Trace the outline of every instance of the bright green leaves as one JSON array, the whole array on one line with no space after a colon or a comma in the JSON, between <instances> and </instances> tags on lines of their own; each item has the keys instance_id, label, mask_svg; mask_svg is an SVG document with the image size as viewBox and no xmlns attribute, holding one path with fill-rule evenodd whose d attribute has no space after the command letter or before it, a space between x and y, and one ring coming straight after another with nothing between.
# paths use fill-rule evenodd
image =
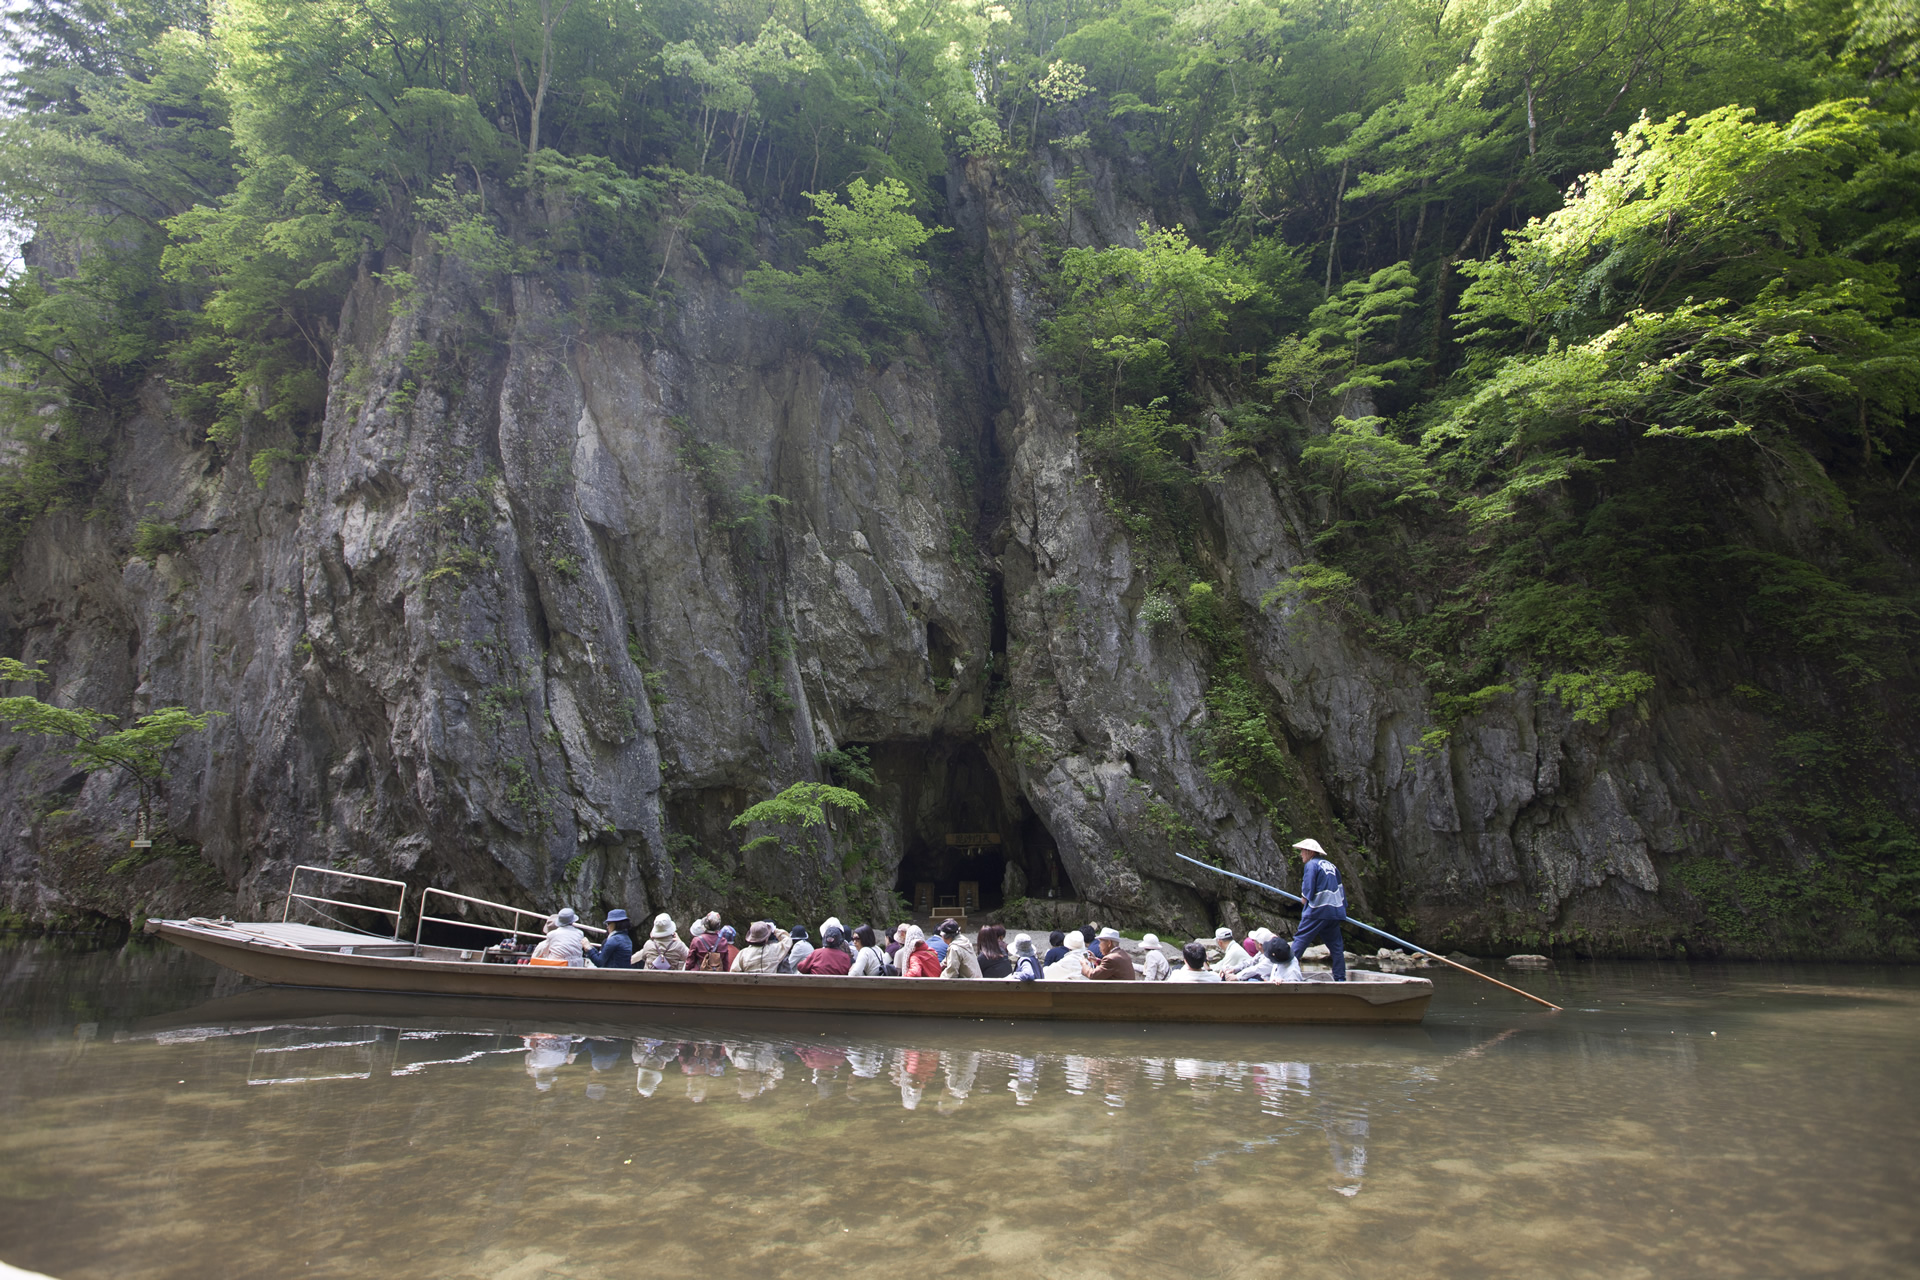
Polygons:
<instances>
[{"instance_id":1,"label":"bright green leaves","mask_svg":"<svg viewBox=\"0 0 1920 1280\"><path fill-rule=\"evenodd\" d=\"M1817 449L1852 436L1863 463L1907 444L1907 419L1920 402L1920 335L1900 313L1899 267L1849 256L1874 239L1859 226L1855 190L1872 190L1883 203L1920 197L1909 155L1888 145L1903 129L1855 104L1839 103L1804 112L1784 126L1761 122L1738 108L1635 126L1621 141L1620 156L1561 210L1511 235L1512 257L1462 266L1474 281L1462 296L1459 318L1470 340L1488 351L1526 352L1547 337L1546 353L1480 361L1488 374L1429 431L1428 442L1459 441L1478 465L1496 449L1520 455L1533 445L1572 440L1609 455L1625 447L1620 425L1651 437L1725 438L1758 427L1789 430ZM1578 340L1625 303L1637 308L1586 341Z\"/></svg>"},{"instance_id":2,"label":"bright green leaves","mask_svg":"<svg viewBox=\"0 0 1920 1280\"><path fill-rule=\"evenodd\" d=\"M855 791L825 783L800 782L793 784L769 799L754 804L733 819L729 828L739 828L761 823L797 827L803 830L831 825L829 809L856 818L872 813L868 802ZM743 852L775 842L772 836L761 836L742 845Z\"/></svg>"},{"instance_id":3,"label":"bright green leaves","mask_svg":"<svg viewBox=\"0 0 1920 1280\"><path fill-rule=\"evenodd\" d=\"M798 323L810 344L826 355L866 362L898 354L908 337L929 322L919 291L925 267L918 253L939 229L927 227L912 213L906 184L892 178L875 184L855 178L842 205L831 192L807 193L816 210L811 220L822 228L823 242L807 250L808 263L793 273L765 265L746 274L741 293L759 308Z\"/></svg>"},{"instance_id":4,"label":"bright green leaves","mask_svg":"<svg viewBox=\"0 0 1920 1280\"><path fill-rule=\"evenodd\" d=\"M1160 230L1142 225L1139 248L1069 249L1062 257L1057 292L1059 300L1055 317L1044 326L1043 342L1048 353L1065 368L1077 372L1090 394L1117 411L1123 396L1151 399L1203 355L1214 354L1227 330L1229 308L1251 296L1254 290L1247 272L1233 259L1212 255L1189 239L1183 226Z\"/></svg>"},{"instance_id":5,"label":"bright green leaves","mask_svg":"<svg viewBox=\"0 0 1920 1280\"><path fill-rule=\"evenodd\" d=\"M1289 335L1269 353L1266 383L1283 396L1311 405L1323 395L1336 400L1361 392L1371 393L1387 389L1416 371L1421 362L1397 353L1396 333L1415 304L1419 284L1407 262L1400 262L1348 283L1310 314L1306 336Z\"/></svg>"}]
</instances>

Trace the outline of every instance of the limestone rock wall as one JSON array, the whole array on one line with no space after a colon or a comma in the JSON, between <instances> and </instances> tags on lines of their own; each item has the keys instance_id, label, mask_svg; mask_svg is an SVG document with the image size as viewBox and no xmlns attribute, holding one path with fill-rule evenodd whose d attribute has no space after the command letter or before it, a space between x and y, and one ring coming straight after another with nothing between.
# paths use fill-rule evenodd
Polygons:
<instances>
[{"instance_id":1,"label":"limestone rock wall","mask_svg":"<svg viewBox=\"0 0 1920 1280\"><path fill-rule=\"evenodd\" d=\"M493 285L416 245L417 292L403 305L366 277L343 314L326 419L310 458L272 463L263 486L173 414L159 385L120 435L95 506L44 518L0 597L0 652L48 660L54 698L130 713L175 703L226 713L178 751L165 822L182 841L141 866L124 862L132 791L113 775L79 776L46 744L9 739L0 787L0 890L10 911L33 920L274 908L295 863L319 863L538 906L825 911L886 918L902 858L968 821L1006 829L1006 896L1080 901L1106 919L1190 930L1272 906L1170 856L1197 848L1276 884L1298 880L1278 833L1318 833L1347 863L1361 908L1464 940L1539 928L1633 951L1698 933L1698 910L1665 869L1684 850L1737 849L1773 771L1758 724L1733 701L1666 699L1590 728L1523 686L1431 753L1418 748L1431 719L1418 681L1332 616L1260 602L1306 547L1313 519L1284 456L1246 461L1209 489L1207 556L1246 619L1253 662L1285 729L1289 807L1277 818L1208 771L1207 653L1179 626L1146 622L1140 557L1079 453L1075 420L1035 358L1036 313L1015 200L984 166L951 175L955 232L982 266L978 293L937 298L943 328L914 358L854 371L798 354L739 301L725 276L682 265L671 327L647 338L596 335L574 320L587 282L558 276ZM851 743L873 751L875 821L742 851L730 817L790 781L821 777L818 754ZM140 521L177 527L178 548L145 561L128 549ZM264 436L237 442L236 456L294 442Z\"/></svg>"}]
</instances>

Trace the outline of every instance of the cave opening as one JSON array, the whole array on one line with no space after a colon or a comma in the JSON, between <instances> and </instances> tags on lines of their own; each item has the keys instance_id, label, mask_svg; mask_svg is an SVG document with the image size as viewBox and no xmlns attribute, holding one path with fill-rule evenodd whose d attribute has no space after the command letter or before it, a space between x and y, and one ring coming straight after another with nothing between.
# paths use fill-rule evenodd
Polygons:
<instances>
[{"instance_id":1,"label":"cave opening","mask_svg":"<svg viewBox=\"0 0 1920 1280\"><path fill-rule=\"evenodd\" d=\"M967 917L998 910L1011 899L1027 897L1072 897L1073 890L1051 834L1013 781L998 772L978 740L937 739L927 742L878 744L871 750L881 785L893 793L902 854L894 886L919 918L955 915Z\"/></svg>"}]
</instances>

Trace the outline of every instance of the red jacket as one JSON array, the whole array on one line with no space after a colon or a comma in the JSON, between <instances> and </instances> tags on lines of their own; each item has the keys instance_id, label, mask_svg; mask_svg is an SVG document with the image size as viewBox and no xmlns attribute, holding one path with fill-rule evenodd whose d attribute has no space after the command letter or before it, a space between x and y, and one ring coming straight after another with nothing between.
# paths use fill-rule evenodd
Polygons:
<instances>
[{"instance_id":1,"label":"red jacket","mask_svg":"<svg viewBox=\"0 0 1920 1280\"><path fill-rule=\"evenodd\" d=\"M836 948L823 946L815 949L798 964L797 971L804 974L820 976L842 976L848 973L852 965L852 957L845 952Z\"/></svg>"},{"instance_id":2,"label":"red jacket","mask_svg":"<svg viewBox=\"0 0 1920 1280\"><path fill-rule=\"evenodd\" d=\"M907 960L902 969L902 977L938 978L942 976L942 967L938 954L930 947L922 943Z\"/></svg>"}]
</instances>

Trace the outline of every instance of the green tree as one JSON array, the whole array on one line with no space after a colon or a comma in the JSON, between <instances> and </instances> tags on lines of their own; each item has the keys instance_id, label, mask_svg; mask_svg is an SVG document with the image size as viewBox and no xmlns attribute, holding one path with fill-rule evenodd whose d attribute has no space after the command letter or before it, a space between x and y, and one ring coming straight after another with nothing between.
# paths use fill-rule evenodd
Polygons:
<instances>
[{"instance_id":1,"label":"green tree","mask_svg":"<svg viewBox=\"0 0 1920 1280\"><path fill-rule=\"evenodd\" d=\"M1159 230L1143 224L1139 231L1140 248L1072 249L1063 254L1056 288L1057 312L1043 327L1044 348L1065 369L1077 375L1110 414L1119 408L1123 391L1151 397L1166 388L1177 372L1188 372L1206 355L1215 354L1228 326L1229 309L1255 292L1247 271L1234 260L1213 255L1191 241L1183 226Z\"/></svg>"},{"instance_id":2,"label":"green tree","mask_svg":"<svg viewBox=\"0 0 1920 1280\"><path fill-rule=\"evenodd\" d=\"M797 321L810 344L827 355L867 361L898 353L907 335L923 328L930 318L919 292L925 268L917 254L938 229L926 227L910 210L911 196L905 184L892 178L873 185L857 177L849 186L845 205L830 192L806 193L816 212L809 219L821 228L823 242L807 250L808 263L792 273L765 264L746 274L741 293L759 308Z\"/></svg>"},{"instance_id":3,"label":"green tree","mask_svg":"<svg viewBox=\"0 0 1920 1280\"><path fill-rule=\"evenodd\" d=\"M131 727L117 730L110 728L119 718L87 708L59 708L30 696L0 697L0 719L13 731L65 741L74 767L90 773L117 768L134 782L138 794L136 839L151 838L153 801L167 776L165 757L186 733L204 730L215 712L192 713L180 706L162 707L137 718ZM0 657L0 681L11 683L37 683L45 680L44 663L31 666Z\"/></svg>"}]
</instances>

